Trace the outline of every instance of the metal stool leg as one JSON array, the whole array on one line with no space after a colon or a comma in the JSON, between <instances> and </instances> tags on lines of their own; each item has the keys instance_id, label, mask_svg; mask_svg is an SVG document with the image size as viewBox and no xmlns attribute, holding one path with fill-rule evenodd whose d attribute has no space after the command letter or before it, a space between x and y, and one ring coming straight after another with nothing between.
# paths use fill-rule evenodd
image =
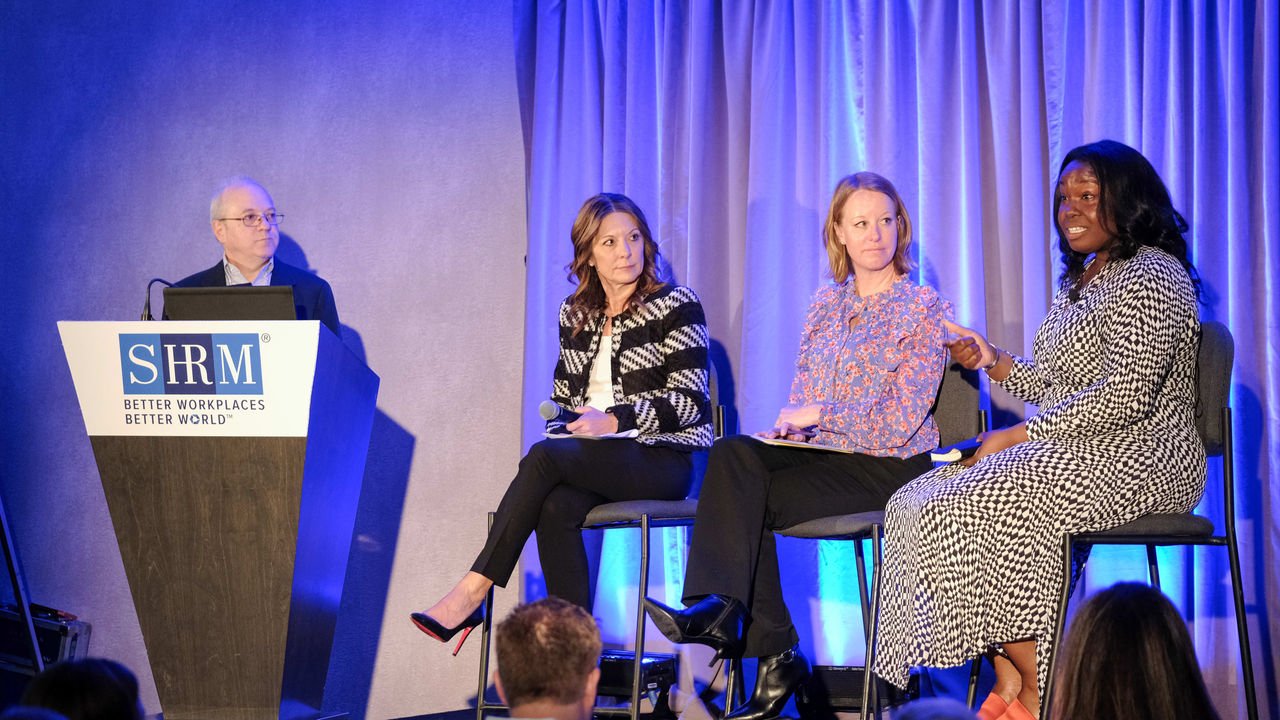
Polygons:
<instances>
[{"instance_id":1,"label":"metal stool leg","mask_svg":"<svg viewBox=\"0 0 1280 720\"><path fill-rule=\"evenodd\" d=\"M1240 559L1236 537L1234 511L1225 516L1225 532L1231 576L1239 643L1242 673L1249 720L1258 720L1257 702L1247 624ZM1223 451L1223 461L1222 465L1224 492L1228 497L1234 497L1233 435L1231 409L1225 406L1221 412Z\"/></svg>"},{"instance_id":2,"label":"metal stool leg","mask_svg":"<svg viewBox=\"0 0 1280 720\"><path fill-rule=\"evenodd\" d=\"M1232 580L1232 588L1238 634L1244 689L1246 696L1246 704L1249 720L1257 720L1258 716L1257 702L1247 624L1247 619L1238 553L1233 534L1228 548Z\"/></svg>"},{"instance_id":3,"label":"metal stool leg","mask_svg":"<svg viewBox=\"0 0 1280 720\"><path fill-rule=\"evenodd\" d=\"M982 665L983 655L979 654L973 661L971 667L966 696L966 703L969 708L974 709L976 702L977 687Z\"/></svg>"},{"instance_id":4,"label":"metal stool leg","mask_svg":"<svg viewBox=\"0 0 1280 720\"><path fill-rule=\"evenodd\" d=\"M1152 585L1157 589L1161 589L1158 565L1155 546L1149 544L1145 546L1146 548L1146 553L1148 564L1149 577Z\"/></svg>"},{"instance_id":5,"label":"metal stool leg","mask_svg":"<svg viewBox=\"0 0 1280 720\"><path fill-rule=\"evenodd\" d=\"M867 623L867 614L864 610L864 626L866 637L863 683L860 710L862 718L867 718L869 712L879 715L879 701L876 682L873 670L877 644L878 630L879 603L882 578L882 549L881 545L882 527L877 525L872 528L872 546L873 560L871 597L870 601L871 613L870 621ZM865 582L862 571L861 553L859 551L859 574L865 604ZM859 549L862 541L856 541Z\"/></svg>"},{"instance_id":6,"label":"metal stool leg","mask_svg":"<svg viewBox=\"0 0 1280 720\"><path fill-rule=\"evenodd\" d=\"M1055 618L1055 627L1048 659L1049 674L1041 696L1041 711L1042 717L1048 717L1053 696L1054 677L1053 678L1058 650L1063 638L1071 587L1073 552L1075 542L1073 534L1067 533L1063 537L1062 556L1064 571Z\"/></svg>"},{"instance_id":7,"label":"metal stool leg","mask_svg":"<svg viewBox=\"0 0 1280 720\"><path fill-rule=\"evenodd\" d=\"M864 554L861 540L854 540L859 596L864 626L864 633L867 629L867 622L870 612L868 594L868 584L866 575ZM873 557L873 583L874 581L874 568L878 566L878 561Z\"/></svg>"},{"instance_id":8,"label":"metal stool leg","mask_svg":"<svg viewBox=\"0 0 1280 720\"><path fill-rule=\"evenodd\" d=\"M637 605L637 617L634 666L629 717L633 720L638 720L644 651L644 644L646 615L643 603L648 594L650 547L650 517L646 514L642 514L640 532L641 547Z\"/></svg>"},{"instance_id":9,"label":"metal stool leg","mask_svg":"<svg viewBox=\"0 0 1280 720\"><path fill-rule=\"evenodd\" d=\"M484 714L486 710L495 709L505 709L505 705L499 704L491 704L486 701L487 682L489 671L494 590L491 585L484 602L484 617L481 627L480 644L481 642L477 699L476 720L484 720ZM491 532L494 519L494 512L489 512L487 518L487 531Z\"/></svg>"}]
</instances>

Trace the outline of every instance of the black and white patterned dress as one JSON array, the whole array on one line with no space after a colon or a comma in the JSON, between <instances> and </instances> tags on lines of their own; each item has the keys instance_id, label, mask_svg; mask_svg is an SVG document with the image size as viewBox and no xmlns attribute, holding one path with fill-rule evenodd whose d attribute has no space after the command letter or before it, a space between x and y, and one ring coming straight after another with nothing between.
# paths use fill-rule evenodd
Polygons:
<instances>
[{"instance_id":1,"label":"black and white patterned dress","mask_svg":"<svg viewBox=\"0 0 1280 720\"><path fill-rule=\"evenodd\" d=\"M1109 262L1072 303L1064 289L1059 291L1033 342L1033 362L1015 356L1003 388L1041 409L1025 423L1029 440L984 458L971 468L951 464L937 468L903 486L888 503L880 639L874 671L893 684L905 686L911 666L948 667L962 664L1002 643L1035 638L1041 689L1044 685L1062 568L1061 547L1063 533L1109 529L1151 512L1186 512L1196 505L1205 487L1205 455L1194 424L1194 377L1199 331L1195 290L1186 272L1174 257L1146 246L1131 259Z\"/></svg>"}]
</instances>

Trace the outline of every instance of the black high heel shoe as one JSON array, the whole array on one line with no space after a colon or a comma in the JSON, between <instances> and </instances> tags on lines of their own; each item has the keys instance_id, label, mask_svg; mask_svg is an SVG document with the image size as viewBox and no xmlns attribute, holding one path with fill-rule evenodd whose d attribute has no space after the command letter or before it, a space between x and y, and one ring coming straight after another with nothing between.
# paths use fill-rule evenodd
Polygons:
<instances>
[{"instance_id":1,"label":"black high heel shoe","mask_svg":"<svg viewBox=\"0 0 1280 720\"><path fill-rule=\"evenodd\" d=\"M411 620L423 632L443 643L449 642L460 630L462 635L452 654L456 656L467 638L473 629L484 621L484 612L482 604L458 625L452 628L445 628L435 619L424 613L411 613Z\"/></svg>"},{"instance_id":2,"label":"black high heel shoe","mask_svg":"<svg viewBox=\"0 0 1280 720\"><path fill-rule=\"evenodd\" d=\"M659 630L671 641L677 643L697 643L706 645L717 650L710 664L722 659L735 659L741 656L744 646L743 630L748 614L744 605L736 599L720 595L712 594L685 610L676 610L648 598L644 602L645 608Z\"/></svg>"},{"instance_id":3,"label":"black high heel shoe","mask_svg":"<svg viewBox=\"0 0 1280 720\"><path fill-rule=\"evenodd\" d=\"M724 720L774 720L780 716L788 701L808 680L811 674L809 663L801 653L798 645L782 653L759 658L755 685L752 695L745 703L724 716Z\"/></svg>"}]
</instances>

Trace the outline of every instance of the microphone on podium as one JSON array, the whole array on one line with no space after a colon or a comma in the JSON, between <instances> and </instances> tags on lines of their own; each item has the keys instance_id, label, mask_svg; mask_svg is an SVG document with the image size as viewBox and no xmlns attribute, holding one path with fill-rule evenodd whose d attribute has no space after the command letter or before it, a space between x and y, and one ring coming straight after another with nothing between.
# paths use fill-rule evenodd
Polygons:
<instances>
[{"instance_id":1,"label":"microphone on podium","mask_svg":"<svg viewBox=\"0 0 1280 720\"><path fill-rule=\"evenodd\" d=\"M165 286L172 287L173 284L160 278L154 278L147 284L146 299L141 317L142 321L149 321L154 319L151 312L151 297L150 293L153 285L158 282L163 283Z\"/></svg>"},{"instance_id":2,"label":"microphone on podium","mask_svg":"<svg viewBox=\"0 0 1280 720\"><path fill-rule=\"evenodd\" d=\"M573 422L580 418L580 414L562 407L551 400L546 400L539 404L538 412L541 417L545 420L551 421L557 420L566 424Z\"/></svg>"}]
</instances>

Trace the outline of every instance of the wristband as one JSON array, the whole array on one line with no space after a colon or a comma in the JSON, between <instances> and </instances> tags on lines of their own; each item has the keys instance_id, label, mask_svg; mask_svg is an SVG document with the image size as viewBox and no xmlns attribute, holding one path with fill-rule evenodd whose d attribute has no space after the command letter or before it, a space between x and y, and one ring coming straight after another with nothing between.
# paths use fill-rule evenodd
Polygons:
<instances>
[{"instance_id":1,"label":"wristband","mask_svg":"<svg viewBox=\"0 0 1280 720\"><path fill-rule=\"evenodd\" d=\"M1000 358L1000 351L995 345L990 345L990 346L994 352L994 358L992 362L985 366L981 369L988 372L997 366Z\"/></svg>"}]
</instances>

